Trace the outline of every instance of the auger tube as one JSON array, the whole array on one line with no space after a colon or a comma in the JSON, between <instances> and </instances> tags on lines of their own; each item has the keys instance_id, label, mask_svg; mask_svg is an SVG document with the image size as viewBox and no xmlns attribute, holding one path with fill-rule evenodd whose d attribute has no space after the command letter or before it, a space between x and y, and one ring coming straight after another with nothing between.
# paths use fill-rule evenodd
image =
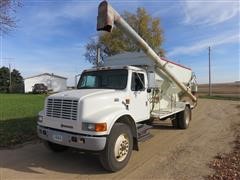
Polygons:
<instances>
[{"instance_id":1,"label":"auger tube","mask_svg":"<svg viewBox=\"0 0 240 180\"><path fill-rule=\"evenodd\" d=\"M146 42L142 39L128 23L121 17L117 11L113 9L111 5L106 1L102 1L104 2L101 2L98 8L97 29L99 31L104 31L111 32L114 25L128 35L128 37L132 39L154 63L156 63L157 67L161 69L167 76L168 79L173 82L184 92L191 98L193 102L197 102L197 98L192 94L190 89L185 86L184 84L177 80L177 79L169 70L165 68L165 64L160 61L161 59Z\"/></svg>"}]
</instances>

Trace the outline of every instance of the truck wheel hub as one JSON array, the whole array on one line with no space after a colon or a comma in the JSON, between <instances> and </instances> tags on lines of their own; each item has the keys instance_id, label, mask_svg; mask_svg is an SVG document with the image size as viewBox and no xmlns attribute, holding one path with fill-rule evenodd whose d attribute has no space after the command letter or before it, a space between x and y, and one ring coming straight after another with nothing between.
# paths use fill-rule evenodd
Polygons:
<instances>
[{"instance_id":1,"label":"truck wheel hub","mask_svg":"<svg viewBox=\"0 0 240 180\"><path fill-rule=\"evenodd\" d=\"M121 134L117 139L115 145L114 151L116 160L120 162L124 160L127 156L129 149L129 141L126 134Z\"/></svg>"}]
</instances>

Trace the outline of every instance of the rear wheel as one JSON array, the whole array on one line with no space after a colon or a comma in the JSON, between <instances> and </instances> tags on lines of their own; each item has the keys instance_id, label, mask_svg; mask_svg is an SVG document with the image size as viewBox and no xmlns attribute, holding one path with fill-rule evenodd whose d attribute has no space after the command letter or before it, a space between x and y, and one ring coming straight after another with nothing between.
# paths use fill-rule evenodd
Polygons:
<instances>
[{"instance_id":1,"label":"rear wheel","mask_svg":"<svg viewBox=\"0 0 240 180\"><path fill-rule=\"evenodd\" d=\"M172 119L172 126L175 128L179 128L178 121L178 120L179 119L176 118Z\"/></svg>"},{"instance_id":2,"label":"rear wheel","mask_svg":"<svg viewBox=\"0 0 240 180\"><path fill-rule=\"evenodd\" d=\"M191 110L189 106L186 106L184 111L181 112L177 114L176 118L172 120L172 124L174 128L181 129L187 129L189 125L191 118Z\"/></svg>"},{"instance_id":3,"label":"rear wheel","mask_svg":"<svg viewBox=\"0 0 240 180\"><path fill-rule=\"evenodd\" d=\"M179 129L187 129L189 125L191 118L191 110L189 106L186 106L184 111L180 112L177 116L177 124Z\"/></svg>"},{"instance_id":4,"label":"rear wheel","mask_svg":"<svg viewBox=\"0 0 240 180\"><path fill-rule=\"evenodd\" d=\"M47 141L44 142L44 143L47 148L54 152L62 152L67 150L68 148L69 147L57 144Z\"/></svg>"},{"instance_id":5,"label":"rear wheel","mask_svg":"<svg viewBox=\"0 0 240 180\"><path fill-rule=\"evenodd\" d=\"M100 155L100 161L103 166L106 170L114 172L119 170L126 166L130 158L132 152L133 144L133 138L131 130L129 126L125 124L121 123L116 123L113 127L109 136L104 150Z\"/></svg>"}]
</instances>

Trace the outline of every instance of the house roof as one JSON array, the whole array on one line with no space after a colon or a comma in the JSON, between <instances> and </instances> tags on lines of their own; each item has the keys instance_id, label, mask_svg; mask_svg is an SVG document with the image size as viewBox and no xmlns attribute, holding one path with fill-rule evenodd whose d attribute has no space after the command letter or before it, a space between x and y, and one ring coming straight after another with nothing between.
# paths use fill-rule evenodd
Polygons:
<instances>
[{"instance_id":1,"label":"house roof","mask_svg":"<svg viewBox=\"0 0 240 180\"><path fill-rule=\"evenodd\" d=\"M62 76L56 75L52 73L51 74L49 73L42 73L42 74L31 76L24 79L28 79L33 78L41 76L47 76L45 75L55 77L63 79L67 79L67 78Z\"/></svg>"}]
</instances>

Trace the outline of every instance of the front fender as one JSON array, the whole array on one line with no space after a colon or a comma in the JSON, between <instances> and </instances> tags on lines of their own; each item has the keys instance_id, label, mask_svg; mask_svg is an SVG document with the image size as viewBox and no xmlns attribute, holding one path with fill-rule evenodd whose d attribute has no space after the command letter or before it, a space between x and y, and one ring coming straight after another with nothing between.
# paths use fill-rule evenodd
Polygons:
<instances>
[{"instance_id":1,"label":"front fender","mask_svg":"<svg viewBox=\"0 0 240 180\"><path fill-rule=\"evenodd\" d=\"M107 124L107 131L105 132L100 132L95 135L106 135L110 134L111 129L114 124L120 117L124 115L128 115L131 116L131 114L126 109L118 108L114 108L110 110L112 111L106 110L102 111L94 114L87 118L87 121L84 122L93 123L102 123L106 122Z\"/></svg>"},{"instance_id":2,"label":"front fender","mask_svg":"<svg viewBox=\"0 0 240 180\"><path fill-rule=\"evenodd\" d=\"M108 134L109 134L113 126L116 122L116 121L122 117L127 115L128 116L129 116L133 119L130 113L128 112L130 111L124 110L121 111L121 110L113 114L114 115L109 125ZM135 122L134 123L135 125Z\"/></svg>"}]
</instances>

